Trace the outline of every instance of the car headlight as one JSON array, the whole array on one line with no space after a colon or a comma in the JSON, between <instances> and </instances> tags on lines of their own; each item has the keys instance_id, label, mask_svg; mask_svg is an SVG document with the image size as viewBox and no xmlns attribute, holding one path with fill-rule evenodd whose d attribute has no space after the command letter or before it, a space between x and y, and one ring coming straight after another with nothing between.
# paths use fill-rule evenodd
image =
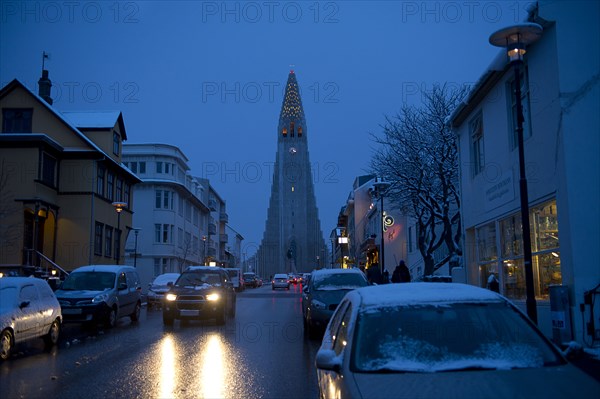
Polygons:
<instances>
[{"instance_id":1,"label":"car headlight","mask_svg":"<svg viewBox=\"0 0 600 399\"><path fill-rule=\"evenodd\" d=\"M177 295L170 293L168 294L167 294L165 298L166 298L167 301L175 301L177 299Z\"/></svg>"},{"instance_id":2,"label":"car headlight","mask_svg":"<svg viewBox=\"0 0 600 399\"><path fill-rule=\"evenodd\" d=\"M216 301L220 299L220 298L219 294L213 293L214 294L210 294L206 295L206 300L209 301Z\"/></svg>"},{"instance_id":3,"label":"car headlight","mask_svg":"<svg viewBox=\"0 0 600 399\"><path fill-rule=\"evenodd\" d=\"M324 309L328 306L326 304L316 299L312 299L312 302L311 302L314 307L318 309Z\"/></svg>"},{"instance_id":4,"label":"car headlight","mask_svg":"<svg viewBox=\"0 0 600 399\"><path fill-rule=\"evenodd\" d=\"M92 299L92 303L98 303L105 302L108 300L109 296L107 293L103 293L96 296Z\"/></svg>"}]
</instances>

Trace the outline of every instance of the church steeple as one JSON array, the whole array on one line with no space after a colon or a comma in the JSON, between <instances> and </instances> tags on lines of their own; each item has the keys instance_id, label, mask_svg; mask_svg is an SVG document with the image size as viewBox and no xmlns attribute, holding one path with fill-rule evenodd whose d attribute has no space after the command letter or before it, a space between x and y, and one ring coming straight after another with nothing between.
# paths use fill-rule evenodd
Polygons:
<instances>
[{"instance_id":1,"label":"church steeple","mask_svg":"<svg viewBox=\"0 0 600 399\"><path fill-rule=\"evenodd\" d=\"M295 137L303 137L306 133L306 126L305 117L300 94L299 88L294 71L291 70L288 76L279 120L278 131L280 138Z\"/></svg>"}]
</instances>

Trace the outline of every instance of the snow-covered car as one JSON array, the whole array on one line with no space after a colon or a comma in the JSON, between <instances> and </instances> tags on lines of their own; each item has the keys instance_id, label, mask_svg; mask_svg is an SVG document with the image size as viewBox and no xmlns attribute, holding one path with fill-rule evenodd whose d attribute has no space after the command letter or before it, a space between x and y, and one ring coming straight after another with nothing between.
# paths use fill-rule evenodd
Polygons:
<instances>
[{"instance_id":1,"label":"snow-covered car","mask_svg":"<svg viewBox=\"0 0 600 399\"><path fill-rule=\"evenodd\" d=\"M58 342L62 319L61 308L53 291L45 280L29 277L2 277L0 283L0 361L9 359L15 344L35 338L43 338L47 348L49 348Z\"/></svg>"},{"instance_id":2,"label":"snow-covered car","mask_svg":"<svg viewBox=\"0 0 600 399\"><path fill-rule=\"evenodd\" d=\"M165 294L169 289L169 283L173 284L177 279L180 275L180 273L166 273L158 276L154 279L154 281L150 284L147 296L147 304L148 308L155 306L161 307Z\"/></svg>"},{"instance_id":3,"label":"snow-covered car","mask_svg":"<svg viewBox=\"0 0 600 399\"><path fill-rule=\"evenodd\" d=\"M418 282L413 283L370 286L349 292L342 301L328 324L321 346L316 355L316 364L321 397L364 398L404 397L411 398L526 398L537 397L570 398L575 396L583 398L597 398L600 391L600 383L569 363L560 352L519 309L499 294L474 286L453 283L443 284Z\"/></svg>"},{"instance_id":4,"label":"snow-covered car","mask_svg":"<svg viewBox=\"0 0 600 399\"><path fill-rule=\"evenodd\" d=\"M303 287L302 302L302 307L304 328L310 338L316 338L325 328L333 313L344 296L351 290L358 288L367 286L368 282L360 269L323 269L312 272L309 283Z\"/></svg>"},{"instance_id":5,"label":"snow-covered car","mask_svg":"<svg viewBox=\"0 0 600 399\"><path fill-rule=\"evenodd\" d=\"M280 273L274 275L272 281L272 290L278 289L279 288L283 288L289 290L290 288L290 283L287 274Z\"/></svg>"}]
</instances>

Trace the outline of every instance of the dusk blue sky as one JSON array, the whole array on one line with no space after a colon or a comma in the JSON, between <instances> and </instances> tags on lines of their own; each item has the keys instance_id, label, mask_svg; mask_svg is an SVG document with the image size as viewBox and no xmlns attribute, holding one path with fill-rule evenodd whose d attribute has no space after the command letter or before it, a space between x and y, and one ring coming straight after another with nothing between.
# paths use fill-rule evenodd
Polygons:
<instances>
[{"instance_id":1,"label":"dusk blue sky","mask_svg":"<svg viewBox=\"0 0 600 399\"><path fill-rule=\"evenodd\" d=\"M504 1L306 2L195 2L128 1L34 2L2 1L0 19L0 82L2 87L16 77L37 93L43 50L51 54L46 63L53 85L54 106L59 110L122 110L130 143L160 142L179 146L188 158L194 175L208 178L226 202L230 225L245 237L243 252L250 256L260 242L265 225L276 146L276 132L284 86L290 69L296 70L307 121L307 135L322 229L326 239L337 222L337 214L346 200L355 177L366 173L374 145L368 133L379 132L385 116L395 114L404 103L417 104L421 98L420 90L429 90L437 82L457 86L475 83L500 50L488 44L489 35L500 28L524 21L529 2Z\"/></svg>"}]
</instances>

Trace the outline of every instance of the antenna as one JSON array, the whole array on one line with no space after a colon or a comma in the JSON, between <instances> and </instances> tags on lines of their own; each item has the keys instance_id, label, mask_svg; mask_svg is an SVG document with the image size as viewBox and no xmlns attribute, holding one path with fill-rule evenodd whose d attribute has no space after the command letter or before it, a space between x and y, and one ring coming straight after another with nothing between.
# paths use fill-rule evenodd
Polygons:
<instances>
[{"instance_id":1,"label":"antenna","mask_svg":"<svg viewBox=\"0 0 600 399\"><path fill-rule=\"evenodd\" d=\"M48 59L49 59L49 54L44 51L43 50L42 63L42 70L46 69L45 68L45 60Z\"/></svg>"}]
</instances>

